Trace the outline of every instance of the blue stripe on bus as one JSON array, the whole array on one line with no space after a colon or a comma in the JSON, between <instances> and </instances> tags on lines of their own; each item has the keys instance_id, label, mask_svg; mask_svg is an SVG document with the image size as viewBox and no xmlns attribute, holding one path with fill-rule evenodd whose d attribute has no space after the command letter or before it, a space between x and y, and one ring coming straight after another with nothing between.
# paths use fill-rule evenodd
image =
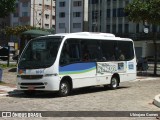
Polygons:
<instances>
[{"instance_id":1,"label":"blue stripe on bus","mask_svg":"<svg viewBox=\"0 0 160 120\"><path fill-rule=\"evenodd\" d=\"M60 74L75 74L87 72L92 70L96 69L96 63L94 62L89 63L91 62L87 63L76 63L68 65L61 67L59 67Z\"/></svg>"}]
</instances>

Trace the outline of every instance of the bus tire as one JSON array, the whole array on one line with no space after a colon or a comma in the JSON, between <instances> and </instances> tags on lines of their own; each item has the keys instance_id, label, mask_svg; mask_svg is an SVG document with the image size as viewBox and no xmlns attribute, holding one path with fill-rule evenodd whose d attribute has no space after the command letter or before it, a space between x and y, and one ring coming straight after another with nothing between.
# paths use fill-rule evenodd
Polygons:
<instances>
[{"instance_id":1,"label":"bus tire","mask_svg":"<svg viewBox=\"0 0 160 120\"><path fill-rule=\"evenodd\" d=\"M118 78L114 76L111 78L110 89L112 90L117 89L119 83L118 82Z\"/></svg>"},{"instance_id":2,"label":"bus tire","mask_svg":"<svg viewBox=\"0 0 160 120\"><path fill-rule=\"evenodd\" d=\"M59 90L58 94L61 98L62 97L68 96L71 90L69 82L65 80L61 81Z\"/></svg>"}]
</instances>

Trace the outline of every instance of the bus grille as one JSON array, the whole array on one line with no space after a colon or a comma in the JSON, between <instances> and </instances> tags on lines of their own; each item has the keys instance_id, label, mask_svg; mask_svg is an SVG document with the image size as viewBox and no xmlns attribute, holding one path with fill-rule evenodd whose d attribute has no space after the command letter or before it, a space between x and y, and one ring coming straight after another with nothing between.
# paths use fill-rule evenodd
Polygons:
<instances>
[{"instance_id":1,"label":"bus grille","mask_svg":"<svg viewBox=\"0 0 160 120\"><path fill-rule=\"evenodd\" d=\"M44 83L39 82L37 83L21 83L20 86L21 89L29 89L30 86L33 86L34 89L44 89L45 87Z\"/></svg>"},{"instance_id":2,"label":"bus grille","mask_svg":"<svg viewBox=\"0 0 160 120\"><path fill-rule=\"evenodd\" d=\"M21 83L21 85L43 85L45 84L40 82L38 83Z\"/></svg>"},{"instance_id":3,"label":"bus grille","mask_svg":"<svg viewBox=\"0 0 160 120\"><path fill-rule=\"evenodd\" d=\"M42 75L21 75L21 78L24 79L40 79L44 76Z\"/></svg>"}]
</instances>

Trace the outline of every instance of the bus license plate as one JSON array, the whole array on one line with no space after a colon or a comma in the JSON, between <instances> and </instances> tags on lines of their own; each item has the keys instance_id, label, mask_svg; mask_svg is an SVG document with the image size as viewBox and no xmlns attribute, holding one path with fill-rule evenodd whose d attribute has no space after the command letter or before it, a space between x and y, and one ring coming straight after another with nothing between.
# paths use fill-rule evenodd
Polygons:
<instances>
[{"instance_id":1,"label":"bus license plate","mask_svg":"<svg viewBox=\"0 0 160 120\"><path fill-rule=\"evenodd\" d=\"M28 90L34 90L36 88L33 86L28 86Z\"/></svg>"}]
</instances>

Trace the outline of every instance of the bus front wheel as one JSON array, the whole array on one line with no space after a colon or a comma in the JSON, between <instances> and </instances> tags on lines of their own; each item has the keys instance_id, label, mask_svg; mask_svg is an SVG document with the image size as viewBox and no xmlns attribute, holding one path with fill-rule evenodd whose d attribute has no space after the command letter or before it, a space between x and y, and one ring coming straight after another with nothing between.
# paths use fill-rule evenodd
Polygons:
<instances>
[{"instance_id":1,"label":"bus front wheel","mask_svg":"<svg viewBox=\"0 0 160 120\"><path fill-rule=\"evenodd\" d=\"M111 79L110 87L112 90L117 89L118 85L118 78L113 76Z\"/></svg>"},{"instance_id":2,"label":"bus front wheel","mask_svg":"<svg viewBox=\"0 0 160 120\"><path fill-rule=\"evenodd\" d=\"M70 85L68 81L62 81L60 84L59 92L59 96L62 97L69 95L70 91Z\"/></svg>"}]
</instances>

